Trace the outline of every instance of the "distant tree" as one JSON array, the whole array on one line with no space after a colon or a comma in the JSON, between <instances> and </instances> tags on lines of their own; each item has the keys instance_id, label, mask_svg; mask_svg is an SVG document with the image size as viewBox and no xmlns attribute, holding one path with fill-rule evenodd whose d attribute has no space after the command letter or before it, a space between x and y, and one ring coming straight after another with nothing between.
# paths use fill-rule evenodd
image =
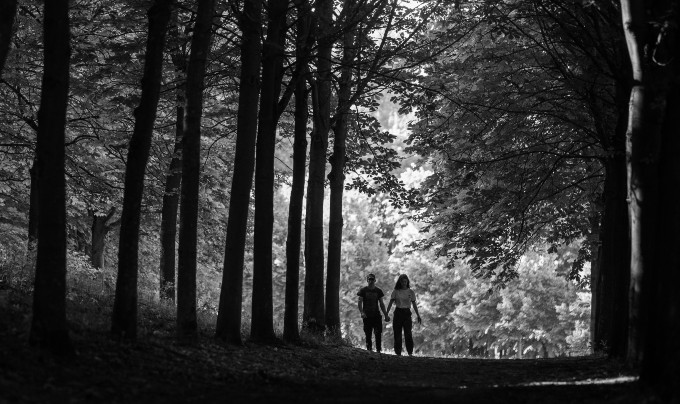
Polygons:
<instances>
[{"instance_id":1,"label":"distant tree","mask_svg":"<svg viewBox=\"0 0 680 404\"><path fill-rule=\"evenodd\" d=\"M314 11L316 26L314 30L317 42L316 75L312 88L313 114L313 128L310 141L309 173L308 177L306 201L305 236L305 273L303 313L303 327L313 333L323 333L325 329L324 286L324 275L325 271L323 233L323 206L325 182L326 156L330 126L332 71L331 58L334 41L333 30L333 0L319 0Z\"/></svg>"},{"instance_id":2,"label":"distant tree","mask_svg":"<svg viewBox=\"0 0 680 404\"><path fill-rule=\"evenodd\" d=\"M39 235L33 300L33 314L29 339L31 343L58 355L72 354L73 350L69 336L66 320L66 194L64 162L65 158L65 138L66 112L69 92L70 38L69 5L67 0L56 0L45 3L44 10L44 64L40 108L38 114L39 125L36 164L37 178L41 185L39 189Z\"/></svg>"},{"instance_id":3,"label":"distant tree","mask_svg":"<svg viewBox=\"0 0 680 404\"><path fill-rule=\"evenodd\" d=\"M334 136L333 145L333 152L329 159L331 166L331 170L328 175L330 186L328 259L327 267L325 309L326 326L329 332L337 336L341 335L339 286L340 288L343 221L343 193L345 186L345 175L346 141L349 126L353 78L352 67L356 57L356 23L352 18L362 14L356 9L354 0L346 0L343 7L343 14L348 17L344 24L345 28L342 39L342 56L337 95L338 100L336 118L332 127Z\"/></svg>"},{"instance_id":4,"label":"distant tree","mask_svg":"<svg viewBox=\"0 0 680 404\"><path fill-rule=\"evenodd\" d=\"M229 211L223 268L223 274L216 327L216 338L234 344L241 344L241 320L243 285L244 259L249 205L255 161L255 146L257 130L257 110L260 93L260 70L262 43L261 37L262 23L262 0L245 0L243 10L239 15L239 23L242 33L240 49L241 65L238 108L236 148L234 158L234 167L230 198Z\"/></svg>"},{"instance_id":5,"label":"distant tree","mask_svg":"<svg viewBox=\"0 0 680 404\"><path fill-rule=\"evenodd\" d=\"M279 117L279 97L283 75L284 51L287 27L286 20L289 0L268 0L268 14L267 35L263 46L262 63L262 82L258 120L258 131L256 147L255 192L253 291L251 333L251 338L255 340L269 341L274 340L272 296L272 234L274 221L273 212L274 184L274 162L277 124Z\"/></svg>"},{"instance_id":6,"label":"distant tree","mask_svg":"<svg viewBox=\"0 0 680 404\"><path fill-rule=\"evenodd\" d=\"M173 25L170 32L173 42L172 61L175 68L176 82L176 109L175 138L172 155L167 171L161 211L160 248L160 297L175 301L175 256L177 225L177 214L179 206L179 201L181 181L181 154L184 131L185 90L187 64L186 57L186 44L180 33L178 15L179 11L175 10L173 14Z\"/></svg>"},{"instance_id":7,"label":"distant tree","mask_svg":"<svg viewBox=\"0 0 680 404\"><path fill-rule=\"evenodd\" d=\"M203 98L206 67L211 43L215 13L215 0L199 0L195 24L193 30L189 60L187 67L185 121L182 142L182 168L181 191L180 220L177 273L177 335L180 340L193 341L197 339L198 328L197 321L196 273L197 263L197 231L200 167L201 123L203 112Z\"/></svg>"},{"instance_id":8,"label":"distant tree","mask_svg":"<svg viewBox=\"0 0 680 404\"><path fill-rule=\"evenodd\" d=\"M172 0L156 0L148 11L149 24L140 103L134 112L135 126L129 148L126 165L125 184L118 256L118 273L112 320L112 333L114 337L136 339L137 303L138 252L141 207L144 185L144 175L147 164L160 93L163 56L166 34L171 12Z\"/></svg>"},{"instance_id":9,"label":"distant tree","mask_svg":"<svg viewBox=\"0 0 680 404\"><path fill-rule=\"evenodd\" d=\"M285 298L284 327L283 339L289 342L299 341L299 330L298 319L300 255L302 235L301 231L304 200L304 183L306 171L308 108L309 94L306 83L309 71L308 67L310 50L311 8L308 0L297 0L296 5L297 14L296 27L296 43L295 54L299 78L295 84L294 95L295 99L294 120L293 169L289 202L286 248L286 275Z\"/></svg>"},{"instance_id":10,"label":"distant tree","mask_svg":"<svg viewBox=\"0 0 680 404\"><path fill-rule=\"evenodd\" d=\"M115 207L111 207L108 212L104 213L92 210L91 211L92 223L91 230L90 253L90 261L93 267L100 269L103 269L105 264L106 240L107 234L118 224L118 220L112 220L116 212Z\"/></svg>"}]
</instances>

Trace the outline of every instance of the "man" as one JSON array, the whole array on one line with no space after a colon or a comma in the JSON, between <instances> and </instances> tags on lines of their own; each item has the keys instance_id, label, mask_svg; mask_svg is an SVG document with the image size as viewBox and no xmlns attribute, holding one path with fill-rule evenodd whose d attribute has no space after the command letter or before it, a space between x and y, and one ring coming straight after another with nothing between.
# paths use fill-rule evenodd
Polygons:
<instances>
[{"instance_id":1,"label":"man","mask_svg":"<svg viewBox=\"0 0 680 404\"><path fill-rule=\"evenodd\" d=\"M367 275L367 286L361 288L357 294L359 296L358 301L358 307L363 321L366 340L366 346L368 351L372 351L372 333L375 334L376 350L379 354L381 351L382 319L380 315L381 310L387 323L390 319L385 307L383 300L384 294L382 290L375 286L376 278L374 274Z\"/></svg>"}]
</instances>

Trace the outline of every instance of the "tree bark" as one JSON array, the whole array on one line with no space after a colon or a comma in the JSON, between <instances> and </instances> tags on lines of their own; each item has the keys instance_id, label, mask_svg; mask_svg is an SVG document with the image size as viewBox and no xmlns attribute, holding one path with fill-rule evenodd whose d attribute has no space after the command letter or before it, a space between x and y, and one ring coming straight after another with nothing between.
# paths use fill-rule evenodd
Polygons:
<instances>
[{"instance_id":1,"label":"tree bark","mask_svg":"<svg viewBox=\"0 0 680 404\"><path fill-rule=\"evenodd\" d=\"M109 222L115 213L115 207L111 207L106 215L98 215L94 212L91 212L92 221L90 249L90 261L93 267L99 269L104 268L105 264L106 241L106 237L112 226Z\"/></svg>"},{"instance_id":2,"label":"tree bark","mask_svg":"<svg viewBox=\"0 0 680 404\"><path fill-rule=\"evenodd\" d=\"M643 387L659 397L662 402L680 402L680 396L677 340L680 320L677 314L678 300L672 281L677 280L680 263L677 252L678 230L680 223L679 195L676 187L679 183L677 155L680 151L677 132L680 127L678 115L680 111L678 96L680 73L678 64L677 33L674 29L680 22L676 1L645 2L638 0L623 0L621 6L623 24L633 71L634 86L631 94L628 130L628 177L631 229L630 331L627 361L633 366L640 365L640 381Z\"/></svg>"},{"instance_id":3,"label":"tree bark","mask_svg":"<svg viewBox=\"0 0 680 404\"><path fill-rule=\"evenodd\" d=\"M28 223L28 238L26 260L25 268L31 271L35 271L36 256L37 252L38 236L39 195L38 188L39 190L37 167L37 159L34 159L33 164L30 170L30 201Z\"/></svg>"},{"instance_id":4,"label":"tree bark","mask_svg":"<svg viewBox=\"0 0 680 404\"><path fill-rule=\"evenodd\" d=\"M348 28L343 35L343 53L341 75L338 87L338 102L333 129L334 136L333 153L329 160L332 167L328 177L330 185L329 231L326 288L325 314L326 326L330 334L340 337L340 290L343 220L342 211L345 173L346 145L352 89L352 67L355 57L355 35L354 30ZM354 4L353 0L346 0L345 5L345 15L353 15ZM345 24L347 28L351 24Z\"/></svg>"},{"instance_id":5,"label":"tree bark","mask_svg":"<svg viewBox=\"0 0 680 404\"><path fill-rule=\"evenodd\" d=\"M212 33L212 22L215 15L215 0L199 0L196 19L193 32L189 61L187 69L186 98L184 133L182 147L182 167L180 221L177 275L177 335L179 340L186 342L194 342L198 337L196 301L197 233L199 181L200 177L200 135L203 101L204 80Z\"/></svg>"},{"instance_id":6,"label":"tree bark","mask_svg":"<svg viewBox=\"0 0 680 404\"><path fill-rule=\"evenodd\" d=\"M592 309L595 325L593 329L593 350L606 352L609 356L625 360L627 352L628 332L628 294L630 278L629 266L630 260L630 249L627 198L627 182L625 148L627 117L625 101L619 109L619 120L610 144L606 146L609 151L605 161L605 179L603 195L604 207L601 222L600 241L601 241L598 276L593 294L597 297L598 302ZM620 88L621 97L629 94L629 90Z\"/></svg>"},{"instance_id":7,"label":"tree bark","mask_svg":"<svg viewBox=\"0 0 680 404\"><path fill-rule=\"evenodd\" d=\"M254 167L255 142L257 131L257 109L260 91L260 80L262 12L262 0L245 0L243 12L240 19L240 26L242 31L241 56L241 68L239 90L239 103L237 119L237 134L227 230L224 263L218 315L216 326L216 338L232 344L241 344L241 322L244 258L248 214Z\"/></svg>"},{"instance_id":8,"label":"tree bark","mask_svg":"<svg viewBox=\"0 0 680 404\"><path fill-rule=\"evenodd\" d=\"M274 165L276 129L279 116L278 111L279 96L281 88L286 27L288 0L268 0L268 14L267 37L263 47L262 68L262 84L260 100L259 120L256 149L255 187L254 247L251 339L265 342L274 340L272 289L272 246L273 224Z\"/></svg>"},{"instance_id":9,"label":"tree bark","mask_svg":"<svg viewBox=\"0 0 680 404\"><path fill-rule=\"evenodd\" d=\"M3 0L0 4L0 78L2 74L8 53L10 48L17 8L17 0Z\"/></svg>"},{"instance_id":10,"label":"tree bark","mask_svg":"<svg viewBox=\"0 0 680 404\"><path fill-rule=\"evenodd\" d=\"M593 347L595 351L603 351L612 357L625 358L628 331L627 324L628 315L626 310L628 295L628 270L630 259L628 219L626 202L626 189L625 156L617 155L608 159L605 164L604 205L601 228L601 249L598 276L596 286L593 292L599 298L594 313L596 320L593 339L595 343Z\"/></svg>"},{"instance_id":11,"label":"tree bark","mask_svg":"<svg viewBox=\"0 0 680 404\"><path fill-rule=\"evenodd\" d=\"M305 281L303 319L303 328L312 333L321 334L325 331L324 286L324 265L323 209L326 156L330 123L331 80L331 57L333 42L331 35L333 8L333 2L329 0L319 0L316 5L316 14L318 41L317 68L317 75L316 84L313 89L313 129L311 137L305 232Z\"/></svg>"},{"instance_id":12,"label":"tree bark","mask_svg":"<svg viewBox=\"0 0 680 404\"><path fill-rule=\"evenodd\" d=\"M142 91L139 106L134 110L135 124L129 148L126 166L124 196L122 213L118 257L118 272L112 320L112 335L116 338L136 339L137 331L136 327L137 315L138 243L145 170L147 165L160 91L162 71L163 53L172 0L156 0L148 12L149 24L149 33L146 45L144 71L142 79Z\"/></svg>"},{"instance_id":13,"label":"tree bark","mask_svg":"<svg viewBox=\"0 0 680 404\"><path fill-rule=\"evenodd\" d=\"M309 48L307 44L311 21L310 17L309 3L305 0L297 2L297 12L296 63L304 64L300 67L300 79L295 86L294 138L293 153L293 171L289 205L288 226L286 245L286 280L284 326L283 339L288 342L297 342L300 338L298 324L300 250L302 237L301 230L304 199L304 183L306 168L308 108L308 94L305 81L308 74L308 66Z\"/></svg>"},{"instance_id":14,"label":"tree bark","mask_svg":"<svg viewBox=\"0 0 680 404\"><path fill-rule=\"evenodd\" d=\"M184 129L184 105L186 101L185 93L186 81L186 65L185 46L180 45L181 39L179 33L177 18L177 12L172 16L175 20L171 33L176 39L178 48L173 52L172 58L178 83L176 91L176 109L175 140L172 157L167 171L161 211L160 246L161 250L160 259L159 285L160 289L159 295L161 299L175 300L175 268L176 262L175 257L177 229L177 214L179 206L179 201L182 171L181 172L182 162L181 158Z\"/></svg>"},{"instance_id":15,"label":"tree bark","mask_svg":"<svg viewBox=\"0 0 680 404\"><path fill-rule=\"evenodd\" d=\"M65 307L66 303L66 213L65 152L65 131L69 86L70 44L70 31L67 0L55 0L44 3L44 68L41 91L41 101L38 116L39 125L37 140L37 176L40 183L39 191L39 236L33 302L33 313L29 339L32 344L58 355L71 355L73 351L67 328Z\"/></svg>"}]
</instances>

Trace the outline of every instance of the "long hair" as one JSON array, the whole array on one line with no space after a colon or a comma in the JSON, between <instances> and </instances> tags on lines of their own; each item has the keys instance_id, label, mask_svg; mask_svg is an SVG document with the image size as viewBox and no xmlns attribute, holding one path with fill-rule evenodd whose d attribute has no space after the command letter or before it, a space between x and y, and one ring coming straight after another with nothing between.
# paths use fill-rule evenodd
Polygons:
<instances>
[{"instance_id":1,"label":"long hair","mask_svg":"<svg viewBox=\"0 0 680 404\"><path fill-rule=\"evenodd\" d=\"M395 285L394 289L401 289L401 281L402 279L406 279L407 280L407 284L406 289L410 288L410 281L407 275L405 274L401 274L398 278Z\"/></svg>"}]
</instances>

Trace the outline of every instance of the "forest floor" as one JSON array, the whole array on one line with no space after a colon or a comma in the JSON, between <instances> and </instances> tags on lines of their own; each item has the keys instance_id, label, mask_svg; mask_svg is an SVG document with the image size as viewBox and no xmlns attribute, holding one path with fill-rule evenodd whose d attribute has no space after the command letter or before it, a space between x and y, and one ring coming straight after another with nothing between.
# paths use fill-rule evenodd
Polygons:
<instances>
[{"instance_id":1,"label":"forest floor","mask_svg":"<svg viewBox=\"0 0 680 404\"><path fill-rule=\"evenodd\" d=\"M645 401L634 375L620 364L600 357L527 360L494 360L428 357L421 356L407 357L373 353L342 344L316 343L264 345L249 343L236 347L217 344L210 336L209 330L202 330L201 342L192 346L177 344L169 328L144 325L136 343L123 343L112 341L102 327L88 328L70 316L71 335L77 354L69 359L57 359L33 349L27 343L30 318L30 298L14 294L0 302L0 403L127 403L146 402L179 403L204 402L249 403L290 402L311 403L414 402L431 403L639 403Z\"/></svg>"}]
</instances>

